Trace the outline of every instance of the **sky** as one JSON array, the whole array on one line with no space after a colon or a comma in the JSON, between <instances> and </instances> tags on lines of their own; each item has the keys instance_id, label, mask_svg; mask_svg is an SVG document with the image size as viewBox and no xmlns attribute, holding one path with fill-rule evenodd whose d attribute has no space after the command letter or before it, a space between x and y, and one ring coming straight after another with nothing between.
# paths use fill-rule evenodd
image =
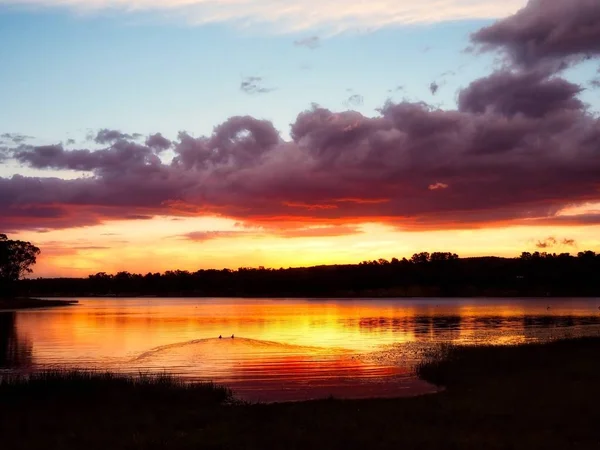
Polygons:
<instances>
[{"instance_id":1,"label":"sky","mask_svg":"<svg viewBox=\"0 0 600 450\"><path fill-rule=\"evenodd\" d=\"M379 258L406 257L421 251L451 251L463 256L515 256L524 251L571 252L600 249L600 4L597 0L438 0L404 1L314 0L0 0L0 233L37 244L42 250L33 276L84 276L101 271L160 272L174 269L278 267L352 263Z\"/></svg>"}]
</instances>

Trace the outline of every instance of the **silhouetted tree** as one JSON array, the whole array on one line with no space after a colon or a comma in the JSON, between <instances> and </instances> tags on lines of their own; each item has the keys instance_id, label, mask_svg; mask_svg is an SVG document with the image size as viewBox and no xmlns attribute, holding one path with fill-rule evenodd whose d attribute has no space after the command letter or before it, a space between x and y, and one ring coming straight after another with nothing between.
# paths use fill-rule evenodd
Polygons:
<instances>
[{"instance_id":1,"label":"silhouetted tree","mask_svg":"<svg viewBox=\"0 0 600 450\"><path fill-rule=\"evenodd\" d=\"M0 234L0 296L7 296L12 294L12 290L14 283L20 279L24 275L32 272L31 266L35 265L37 256L41 250L28 242L16 240L9 240L5 234Z\"/></svg>"}]
</instances>

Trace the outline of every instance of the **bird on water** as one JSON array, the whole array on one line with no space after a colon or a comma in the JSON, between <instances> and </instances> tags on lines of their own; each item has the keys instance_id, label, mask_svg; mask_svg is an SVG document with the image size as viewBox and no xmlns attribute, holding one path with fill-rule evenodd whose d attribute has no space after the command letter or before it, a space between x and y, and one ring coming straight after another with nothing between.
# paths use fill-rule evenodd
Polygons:
<instances>
[{"instance_id":1,"label":"bird on water","mask_svg":"<svg viewBox=\"0 0 600 450\"><path fill-rule=\"evenodd\" d=\"M233 335L232 333L231 338L234 339L234 334Z\"/></svg>"}]
</instances>

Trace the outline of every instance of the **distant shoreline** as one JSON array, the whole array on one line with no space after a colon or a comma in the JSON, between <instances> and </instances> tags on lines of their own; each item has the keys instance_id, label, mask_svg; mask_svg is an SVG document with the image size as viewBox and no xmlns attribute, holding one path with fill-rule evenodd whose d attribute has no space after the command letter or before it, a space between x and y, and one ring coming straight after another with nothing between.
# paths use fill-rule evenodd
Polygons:
<instances>
[{"instance_id":1,"label":"distant shoreline","mask_svg":"<svg viewBox=\"0 0 600 450\"><path fill-rule=\"evenodd\" d=\"M15 287L15 292L31 297L94 296L228 297L347 298L370 297L374 298L435 297L443 298L490 297L600 297L600 282L597 275L600 270L600 253L580 252L578 256L523 253L520 258L463 258L447 253L422 253L413 255L412 259L365 261L359 264L270 269L262 267L231 270L202 269L194 272L179 270L145 274L120 272L113 275L101 272L86 278L41 278L20 280Z\"/></svg>"},{"instance_id":2,"label":"distant shoreline","mask_svg":"<svg viewBox=\"0 0 600 450\"><path fill-rule=\"evenodd\" d=\"M79 302L76 300L46 300L35 298L16 298L4 299L0 298L0 311L5 310L15 310L28 309L52 307L57 307L73 305Z\"/></svg>"},{"instance_id":3,"label":"distant shoreline","mask_svg":"<svg viewBox=\"0 0 600 450\"><path fill-rule=\"evenodd\" d=\"M86 298L101 299L106 298L111 299L128 298L145 299L159 298L163 299L168 298L179 299L210 298L269 299L326 299L345 300L368 299L387 300L434 299L461 299L465 298L474 299L525 299L532 300L555 299L590 299L599 298L599 296L593 295L548 295L550 296L536 295L504 294L490 295L456 295L452 296L444 295L379 295L372 293L366 292L353 295L307 295L281 294L263 295L217 294L186 294L186 295L167 293L163 293L152 295L126 294L110 295L101 295L87 294L75 295L71 294L67 295L40 295L40 297L51 299L55 298L68 299ZM53 301L51 300L41 300L44 301Z\"/></svg>"}]
</instances>

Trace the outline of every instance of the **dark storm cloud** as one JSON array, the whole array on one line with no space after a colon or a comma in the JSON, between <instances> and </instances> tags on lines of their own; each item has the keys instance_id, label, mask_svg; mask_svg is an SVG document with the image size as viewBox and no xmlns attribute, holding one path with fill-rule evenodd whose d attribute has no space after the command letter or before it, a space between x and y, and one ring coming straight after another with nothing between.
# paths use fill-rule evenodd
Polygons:
<instances>
[{"instance_id":1,"label":"dark storm cloud","mask_svg":"<svg viewBox=\"0 0 600 450\"><path fill-rule=\"evenodd\" d=\"M309 235L326 230L323 226L350 227L366 222L378 222L409 229L470 228L491 224L524 223L535 225L599 224L600 215L593 213L571 216L559 215L560 210L578 204L600 202L600 120L578 98L582 88L548 70L545 65L525 64L518 57L519 66L507 67L471 83L459 93L457 110L442 110L423 103L387 103L372 118L354 111L334 112L314 104L312 108L300 113L291 125L289 141L282 138L271 122L247 116L233 117L213 129L212 134L196 138L183 131L170 146L175 156L170 162L163 162L156 154L166 146L155 134L143 145L107 132L109 147L98 150L66 150L60 145L38 146L20 145L10 150L13 157L30 167L89 171L89 176L71 180L25 177L0 178L0 229L55 228L93 224L106 220L159 215L185 216L214 215L233 218L257 228ZM568 14L571 1L553 0L566 12L554 38L542 37L528 45L530 35L525 36L524 48L539 46L531 55L553 53L545 49L553 39L565 39L578 15ZM578 56L582 47L567 39L568 44L561 45L561 57ZM514 27L532 18L522 12L499 23L515 23ZM248 78L250 92L258 90L262 78ZM588 30L594 30L593 9L588 4ZM502 47L513 53L519 33ZM561 17L547 12L550 23ZM531 2L528 8L539 7L543 2ZM351 232L337 227L327 232ZM541 36L536 21L533 35Z\"/></svg>"},{"instance_id":2,"label":"dark storm cloud","mask_svg":"<svg viewBox=\"0 0 600 450\"><path fill-rule=\"evenodd\" d=\"M305 38L294 41L294 45L297 46L302 46L311 49L315 49L319 47L320 47L321 43L319 36L311 36Z\"/></svg>"},{"instance_id":3,"label":"dark storm cloud","mask_svg":"<svg viewBox=\"0 0 600 450\"><path fill-rule=\"evenodd\" d=\"M484 46L484 48L499 49L505 52L515 64L527 67L531 67L546 61L559 60L570 60L600 55L600 0L530 0L527 6L514 15L501 20L474 33L473 41Z\"/></svg>"}]
</instances>

